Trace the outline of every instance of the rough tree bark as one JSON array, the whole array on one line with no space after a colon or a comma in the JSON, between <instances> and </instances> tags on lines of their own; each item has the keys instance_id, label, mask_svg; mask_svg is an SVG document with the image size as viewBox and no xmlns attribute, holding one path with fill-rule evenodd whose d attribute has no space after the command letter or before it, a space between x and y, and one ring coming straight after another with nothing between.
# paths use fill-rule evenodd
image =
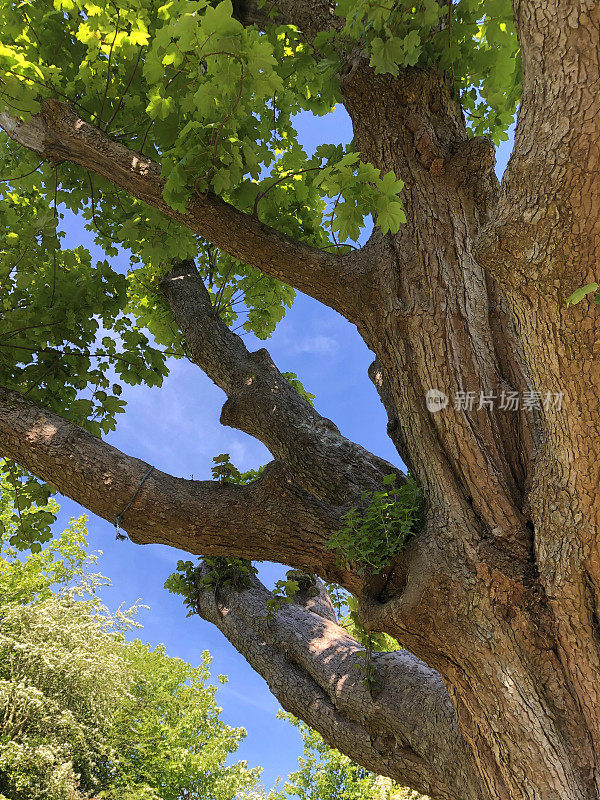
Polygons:
<instances>
[{"instance_id":1,"label":"rough tree bark","mask_svg":"<svg viewBox=\"0 0 600 800\"><path fill-rule=\"evenodd\" d=\"M422 486L427 500L425 528L377 582L338 567L325 543L362 490L375 488L392 467L346 439L291 389L264 350L252 354L217 318L193 264L178 264L161 284L193 359L228 395L221 421L257 436L276 459L256 485L237 487L179 480L154 472L123 521L134 542L167 542L197 553L267 558L314 572L357 593L365 627L394 635L408 652L376 655L377 688L370 696L352 668L359 647L321 607L292 604L267 619L265 587L205 594L196 610L217 626L264 677L283 705L321 732L326 740L368 767L436 797L463 800L596 800L600 794L600 505L595 498L600 472L598 309L566 309L564 301L574 288L596 278L600 241L600 76L599 55L600 5L589 2L515 0L515 16L523 55L524 91L513 154L501 187L495 179L493 146L485 139L468 139L461 111L443 74L408 69L397 78L374 75L360 51L350 54L340 85L363 159L404 178L407 222L396 236L375 233L360 251L340 259L295 242L209 195L193 199L184 215L169 209L163 201L159 168L83 121L66 104L48 101L39 115L23 126L0 114L0 124L14 140L46 157L79 163L180 221L236 257L334 307L355 324L376 358L370 373L388 413L390 436ZM0 450L96 513L113 521L148 467L5 390L0 395ZM433 387L452 397L458 392L564 392L563 406L516 412L493 407L428 412L424 396ZM308 33L337 24L325 0L279 1L278 14ZM261 22L261 9L251 1L236 4L242 22Z\"/></svg>"}]
</instances>

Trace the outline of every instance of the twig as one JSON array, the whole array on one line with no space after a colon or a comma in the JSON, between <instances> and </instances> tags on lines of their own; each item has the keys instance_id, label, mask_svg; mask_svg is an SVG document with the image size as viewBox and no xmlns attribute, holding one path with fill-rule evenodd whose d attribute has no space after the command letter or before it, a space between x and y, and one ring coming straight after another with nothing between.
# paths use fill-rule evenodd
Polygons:
<instances>
[{"instance_id":1,"label":"twig","mask_svg":"<svg viewBox=\"0 0 600 800\"><path fill-rule=\"evenodd\" d=\"M114 47L118 33L118 29L120 20L120 9L117 8L117 17L114 36L109 51L107 77L100 110L96 116L96 119L99 125L101 125L105 102L107 97L110 79L112 63L112 56Z\"/></svg>"},{"instance_id":2,"label":"twig","mask_svg":"<svg viewBox=\"0 0 600 800\"><path fill-rule=\"evenodd\" d=\"M333 222L334 218L335 210L338 204L342 194L343 189L338 195L335 201L331 214L330 232L333 239L336 250L338 252L340 267L341 268L343 267L342 258L342 254L340 250L340 246L333 230Z\"/></svg>"},{"instance_id":3,"label":"twig","mask_svg":"<svg viewBox=\"0 0 600 800\"><path fill-rule=\"evenodd\" d=\"M453 0L449 0L448 13L448 48L450 52L451 46L452 22L453 12ZM455 79L454 66L452 62L450 64L452 79L453 91L453 95L455 90Z\"/></svg>"},{"instance_id":4,"label":"twig","mask_svg":"<svg viewBox=\"0 0 600 800\"><path fill-rule=\"evenodd\" d=\"M240 101L243 90L244 68L242 59L237 55L224 51L217 51L207 54L205 57L220 55L227 55L235 59L240 64L240 85L236 99L228 114L223 119L219 128L215 141L212 160L215 161L217 153L217 148L222 132L224 126L235 110Z\"/></svg>"},{"instance_id":5,"label":"twig","mask_svg":"<svg viewBox=\"0 0 600 800\"><path fill-rule=\"evenodd\" d=\"M53 249L53 277L52 292L50 305L51 309L54 306L56 282L56 254L58 239L56 229L55 234L56 240ZM58 184L57 171L57 163L54 166L55 177L54 198L54 216L56 221L56 225L58 225L57 196L57 188Z\"/></svg>"},{"instance_id":6,"label":"twig","mask_svg":"<svg viewBox=\"0 0 600 800\"><path fill-rule=\"evenodd\" d=\"M315 167L307 168L297 171L290 170L284 175L273 183L262 192L257 193L254 203L253 214L256 217L258 204L271 189L288 178L293 176L300 175L307 172L326 169L324 166L317 166Z\"/></svg>"},{"instance_id":7,"label":"twig","mask_svg":"<svg viewBox=\"0 0 600 800\"><path fill-rule=\"evenodd\" d=\"M47 89L51 89L57 95L73 105L81 109L92 118L94 115L90 111L67 95L59 91L52 83L48 84L40 80L19 74L8 68L5 71L20 79L26 80L41 86Z\"/></svg>"},{"instance_id":8,"label":"twig","mask_svg":"<svg viewBox=\"0 0 600 800\"><path fill-rule=\"evenodd\" d=\"M13 485L15 496L15 507L17 511L18 518L20 527L23 535L25 538L25 531L23 523L20 505L19 491L17 487L17 482L14 475L12 468L6 461L8 467L8 471L10 475L11 482Z\"/></svg>"},{"instance_id":9,"label":"twig","mask_svg":"<svg viewBox=\"0 0 600 800\"><path fill-rule=\"evenodd\" d=\"M109 240L118 244L120 244L120 242L107 234L102 230L98 224L96 217L94 191L92 179L90 171L88 169L87 174L90 187L90 196L92 215L92 220L96 228L100 235Z\"/></svg>"},{"instance_id":10,"label":"twig","mask_svg":"<svg viewBox=\"0 0 600 800\"><path fill-rule=\"evenodd\" d=\"M218 291L213 306L216 312L219 313L220 309L220 301L228 280L234 268L234 264L232 264L223 279L221 286Z\"/></svg>"},{"instance_id":11,"label":"twig","mask_svg":"<svg viewBox=\"0 0 600 800\"><path fill-rule=\"evenodd\" d=\"M20 180L27 177L37 171L44 162L43 158L37 165L36 167L29 172L18 176L13 176L8 178L0 179L0 183L5 182L11 182Z\"/></svg>"},{"instance_id":12,"label":"twig","mask_svg":"<svg viewBox=\"0 0 600 800\"><path fill-rule=\"evenodd\" d=\"M145 131L142 142L140 148L140 154L143 154L143 150L150 130L154 122L153 118L148 125Z\"/></svg>"},{"instance_id":13,"label":"twig","mask_svg":"<svg viewBox=\"0 0 600 800\"><path fill-rule=\"evenodd\" d=\"M104 127L104 131L108 132L110 126L116 117L122 106L124 100L130 87L137 70L143 49L143 44L140 48L136 62L133 70L122 94L116 109Z\"/></svg>"},{"instance_id":14,"label":"twig","mask_svg":"<svg viewBox=\"0 0 600 800\"><path fill-rule=\"evenodd\" d=\"M57 321L55 322L43 323L25 326L20 328L14 329L5 334L0 335L0 340L2 339L11 337L17 334L27 330L39 328L44 327L51 327L60 323Z\"/></svg>"},{"instance_id":15,"label":"twig","mask_svg":"<svg viewBox=\"0 0 600 800\"><path fill-rule=\"evenodd\" d=\"M25 11L23 11L23 15L39 46L41 47L41 43L40 39L34 29L30 19Z\"/></svg>"},{"instance_id":16,"label":"twig","mask_svg":"<svg viewBox=\"0 0 600 800\"><path fill-rule=\"evenodd\" d=\"M22 260L28 251L31 244L30 240L26 247L21 254L17 260L13 265L8 271L4 277L0 286L0 292L3 290L6 283L11 274L18 265Z\"/></svg>"},{"instance_id":17,"label":"twig","mask_svg":"<svg viewBox=\"0 0 600 800\"><path fill-rule=\"evenodd\" d=\"M43 348L5 343L0 341L0 348L7 348L11 349L22 350L33 353L45 353L54 354L63 357L74 356L80 358L106 358L122 362L131 366L135 366L135 364L118 354L100 353L94 353L87 351L62 351L56 348ZM171 355L177 357L183 357L184 354L177 351L167 350L163 350L159 352L164 355Z\"/></svg>"},{"instance_id":18,"label":"twig","mask_svg":"<svg viewBox=\"0 0 600 800\"><path fill-rule=\"evenodd\" d=\"M340 248L347 247L348 247L355 250L361 249L359 247L350 243L347 242L340 245L335 246L337 245L335 243L331 243L327 245L324 245L318 249L327 249L333 247L342 247Z\"/></svg>"},{"instance_id":19,"label":"twig","mask_svg":"<svg viewBox=\"0 0 600 800\"><path fill-rule=\"evenodd\" d=\"M217 150L219 141L225 124L237 107L240 101L243 91L244 67L242 59L235 54L225 51L217 51L206 54L205 59L211 56L224 55L232 57L240 64L240 85L236 99L232 107L228 113L223 119L218 129L213 148L212 162L212 166L204 175L197 178L194 183L193 189L196 193L198 182L205 179L210 175L214 168L214 164L217 157Z\"/></svg>"},{"instance_id":20,"label":"twig","mask_svg":"<svg viewBox=\"0 0 600 800\"><path fill-rule=\"evenodd\" d=\"M26 396L35 389L38 388L44 379L54 368L55 364L53 363L44 371L39 379L26 390L23 394L24 398Z\"/></svg>"}]
</instances>

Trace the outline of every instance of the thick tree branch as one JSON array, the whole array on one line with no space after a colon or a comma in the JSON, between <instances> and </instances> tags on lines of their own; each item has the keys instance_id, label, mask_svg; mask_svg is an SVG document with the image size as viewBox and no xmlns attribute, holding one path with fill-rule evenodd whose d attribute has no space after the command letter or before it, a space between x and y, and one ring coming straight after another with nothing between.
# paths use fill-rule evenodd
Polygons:
<instances>
[{"instance_id":1,"label":"thick tree branch","mask_svg":"<svg viewBox=\"0 0 600 800\"><path fill-rule=\"evenodd\" d=\"M223 423L239 429L261 440L276 458L285 462L294 481L312 494L330 503L346 504L357 500L363 490L379 490L383 475L398 471L393 466L342 436L333 422L321 416L293 387L278 370L265 349L250 353L240 337L230 331L212 306L210 296L193 262L179 262L162 280L161 286L185 339L193 361L229 396L220 418Z\"/></svg>"},{"instance_id":2,"label":"thick tree branch","mask_svg":"<svg viewBox=\"0 0 600 800\"><path fill-rule=\"evenodd\" d=\"M214 623L265 679L282 705L319 731L327 741L371 769L394 778L433 797L460 798L473 788L472 766L459 730L449 696L438 675L408 652L375 654L376 683L372 692L365 686L363 648L354 638L332 621L295 604L286 605L275 614L266 615L266 604L273 596L256 580L250 589L208 591L199 596L196 610L204 618Z\"/></svg>"},{"instance_id":3,"label":"thick tree branch","mask_svg":"<svg viewBox=\"0 0 600 800\"><path fill-rule=\"evenodd\" d=\"M599 665L597 634L589 618L587 595L591 585L596 605L600 603L600 507L597 496L600 432L598 409L600 401L600 369L598 327L600 308L587 300L573 309L566 306L567 297L579 287L599 280L598 251L600 240L600 94L597 89L600 83L600 5L590 2L572 3L567 0L549 0L542 6L533 0L514 0L514 16L523 58L523 92L512 155L503 179L497 211L476 242L476 258L498 280L506 294L533 390L561 401L539 405L534 428L537 451L530 469L526 506L535 530L536 568L558 619L570 619L561 629L562 653L577 653L583 663ZM565 552L578 552L577 559L566 559L558 570L557 540ZM600 730L597 711L588 710L589 729Z\"/></svg>"},{"instance_id":4,"label":"thick tree branch","mask_svg":"<svg viewBox=\"0 0 600 800\"><path fill-rule=\"evenodd\" d=\"M163 181L159 164L111 139L96 127L82 120L68 104L54 100L44 100L42 111L23 124L5 112L0 112L0 127L15 141L46 159L69 161L97 174L200 235L235 258L285 282L344 313L348 313L356 288L352 284L351 266L343 275L340 259L335 255L302 243L262 223L254 216L241 212L212 193L191 195L185 214L175 210L163 200ZM351 259L345 258L343 264L351 265Z\"/></svg>"},{"instance_id":5,"label":"thick tree branch","mask_svg":"<svg viewBox=\"0 0 600 800\"><path fill-rule=\"evenodd\" d=\"M333 552L326 547L327 540L341 524L338 510L317 500L292 482L284 465L279 462L271 462L260 479L246 486L222 484L218 482L183 480L154 469L144 482L133 503L124 516L123 525L133 541L140 544L159 543L171 545L199 555L226 555L276 561L298 567L342 584L356 593L360 588L360 581L350 573L339 569ZM0 454L18 463L100 517L113 522L133 497L150 465L123 453L56 414L37 407L15 392L0 388Z\"/></svg>"}]
</instances>

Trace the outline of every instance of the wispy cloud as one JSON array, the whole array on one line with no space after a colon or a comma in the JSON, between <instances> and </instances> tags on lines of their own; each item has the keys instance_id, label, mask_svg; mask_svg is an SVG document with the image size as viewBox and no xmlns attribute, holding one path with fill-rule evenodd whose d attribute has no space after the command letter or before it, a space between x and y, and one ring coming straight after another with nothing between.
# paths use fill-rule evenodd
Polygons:
<instances>
[{"instance_id":1,"label":"wispy cloud","mask_svg":"<svg viewBox=\"0 0 600 800\"><path fill-rule=\"evenodd\" d=\"M339 342L334 337L318 334L317 335L304 337L294 343L291 348L291 352L299 354L310 354L331 356L336 355L340 348Z\"/></svg>"},{"instance_id":2,"label":"wispy cloud","mask_svg":"<svg viewBox=\"0 0 600 800\"><path fill-rule=\"evenodd\" d=\"M266 695L265 700L258 699L249 696L248 694L239 692L231 687L228 683L224 686L219 688L219 696L227 695L231 696L241 703L248 705L265 713L273 717L277 712L280 706L276 699L271 697L270 695Z\"/></svg>"}]
</instances>

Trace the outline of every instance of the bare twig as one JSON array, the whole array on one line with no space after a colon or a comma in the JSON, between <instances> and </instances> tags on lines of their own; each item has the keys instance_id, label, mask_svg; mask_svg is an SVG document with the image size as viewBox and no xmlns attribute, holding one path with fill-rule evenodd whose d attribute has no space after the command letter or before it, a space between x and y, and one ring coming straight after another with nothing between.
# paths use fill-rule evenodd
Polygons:
<instances>
[{"instance_id":1,"label":"bare twig","mask_svg":"<svg viewBox=\"0 0 600 800\"><path fill-rule=\"evenodd\" d=\"M94 191L92 179L90 171L88 169L87 173L90 189L90 197L92 216L92 220L96 228L100 235L109 240L118 244L121 244L112 237L104 232L99 225L96 216Z\"/></svg>"},{"instance_id":2,"label":"bare twig","mask_svg":"<svg viewBox=\"0 0 600 800\"><path fill-rule=\"evenodd\" d=\"M27 330L40 328L43 327L51 327L60 323L57 320L56 322L42 323L32 325L24 326L20 328L14 329L2 335L0 339L8 338L14 336Z\"/></svg>"},{"instance_id":3,"label":"bare twig","mask_svg":"<svg viewBox=\"0 0 600 800\"><path fill-rule=\"evenodd\" d=\"M317 166L315 167L307 168L297 171L289 171L269 186L263 191L257 194L254 202L253 213L256 217L258 204L270 190L288 178L306 173L311 171L322 170L326 168L323 166Z\"/></svg>"},{"instance_id":4,"label":"bare twig","mask_svg":"<svg viewBox=\"0 0 600 800\"><path fill-rule=\"evenodd\" d=\"M56 278L57 267L56 260L57 241L55 241L53 249L53 277L52 292L50 304L50 307L53 307L55 298ZM57 176L57 164L54 164L55 179L54 196L54 216L57 225L58 223L57 198L58 177ZM57 240L57 233L55 229L55 235Z\"/></svg>"},{"instance_id":5,"label":"bare twig","mask_svg":"<svg viewBox=\"0 0 600 800\"><path fill-rule=\"evenodd\" d=\"M24 537L25 537L25 531L22 518L19 490L18 489L18 483L14 475L12 467L9 462L5 462L8 466L8 473L9 473L11 482L13 486L15 497L15 509L16 507L20 527Z\"/></svg>"},{"instance_id":6,"label":"bare twig","mask_svg":"<svg viewBox=\"0 0 600 800\"><path fill-rule=\"evenodd\" d=\"M40 80L19 74L6 67L6 71L19 79L25 80L41 86L47 89L51 89L57 96L62 98L71 104L82 110L92 119L93 115L89 110L67 95L59 91L52 83L48 84Z\"/></svg>"},{"instance_id":7,"label":"bare twig","mask_svg":"<svg viewBox=\"0 0 600 800\"><path fill-rule=\"evenodd\" d=\"M17 260L13 265L8 271L4 277L0 286L0 293L3 289L10 276L14 270L22 260L28 251L31 244L29 241L27 245Z\"/></svg>"},{"instance_id":8,"label":"bare twig","mask_svg":"<svg viewBox=\"0 0 600 800\"><path fill-rule=\"evenodd\" d=\"M37 165L36 167L29 172L18 176L12 176L8 178L0 179L0 183L4 182L8 182L8 183L20 180L24 178L29 176L38 170L40 166L44 163L43 158Z\"/></svg>"}]
</instances>

